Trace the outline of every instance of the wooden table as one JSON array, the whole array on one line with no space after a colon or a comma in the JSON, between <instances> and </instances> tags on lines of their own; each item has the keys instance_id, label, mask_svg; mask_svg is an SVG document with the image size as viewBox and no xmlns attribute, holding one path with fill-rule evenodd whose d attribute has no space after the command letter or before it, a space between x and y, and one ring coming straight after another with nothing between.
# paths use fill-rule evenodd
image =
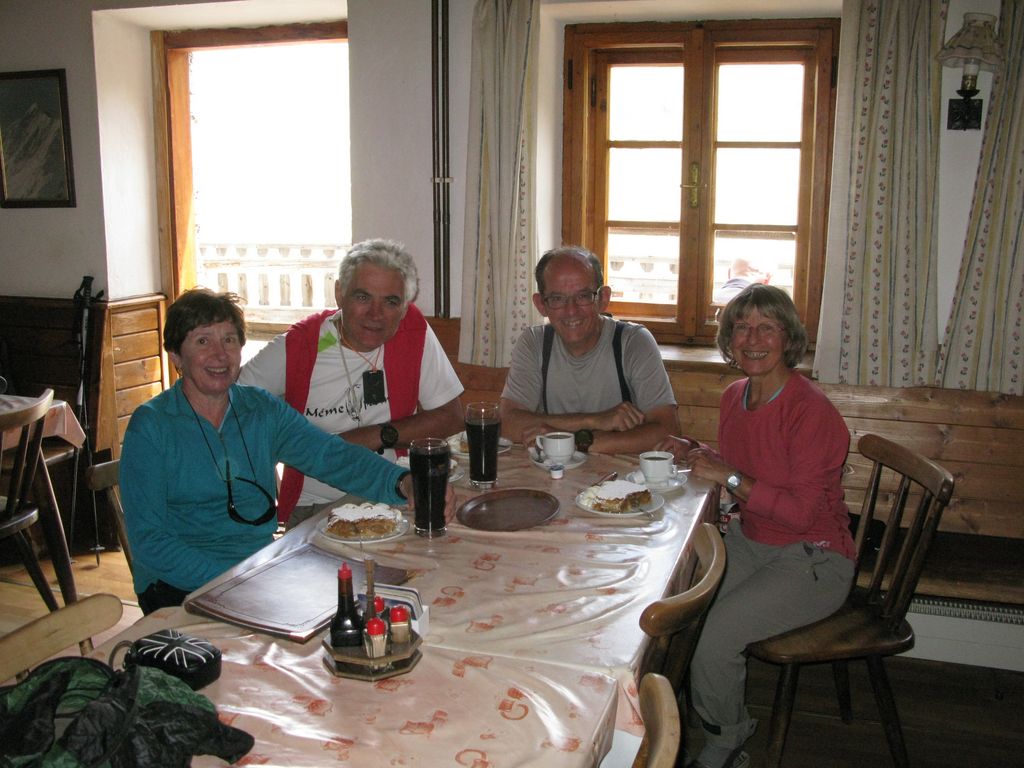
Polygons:
<instances>
[{"instance_id":1,"label":"wooden table","mask_svg":"<svg viewBox=\"0 0 1024 768\"><path fill-rule=\"evenodd\" d=\"M45 463L41 455L35 481L35 491L40 509L40 521L50 556L65 604L76 602L77 594L71 564L71 558L52 482ZM43 437L58 437L77 447L83 445L86 436L73 410L67 402L60 400L53 400L44 420ZM36 400L28 397L5 395L0 397L0 411L22 408ZM4 435L4 445L14 445L19 437L19 430L12 430Z\"/></svg>"},{"instance_id":2,"label":"wooden table","mask_svg":"<svg viewBox=\"0 0 1024 768\"><path fill-rule=\"evenodd\" d=\"M637 621L647 603L677 589L693 528L707 512L710 485L695 481L665 495L665 505L650 517L612 518L593 516L574 504L576 493L613 468L623 474L636 468L635 460L595 455L557 481L531 463L520 447L499 460L499 488L524 487L549 491L562 503L558 516L545 526L514 532L484 532L453 523L444 538L429 540L412 535L359 549L323 538L312 519L195 593L202 593L310 541L342 558L358 559L371 554L380 564L413 570L411 582L430 609L429 631L424 640L422 662L408 674L373 684L332 677L323 667L319 637L302 645L175 609L160 610L133 627L125 636L139 636L160 626L177 625L214 641L226 653L222 678L206 690L224 719L252 733L257 741L253 753L270 764L317 765L341 756L359 765L594 766L608 749L616 729L638 734L643 731L636 704L636 679L648 642ZM455 484L461 500L475 494L464 478ZM333 583L309 588L335 592Z\"/></svg>"}]
</instances>

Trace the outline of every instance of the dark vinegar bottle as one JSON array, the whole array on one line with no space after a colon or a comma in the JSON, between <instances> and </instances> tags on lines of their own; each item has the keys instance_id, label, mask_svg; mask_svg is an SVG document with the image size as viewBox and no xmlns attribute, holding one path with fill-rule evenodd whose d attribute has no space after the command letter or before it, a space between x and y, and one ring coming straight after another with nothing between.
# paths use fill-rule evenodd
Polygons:
<instances>
[{"instance_id":1,"label":"dark vinegar bottle","mask_svg":"<svg viewBox=\"0 0 1024 768\"><path fill-rule=\"evenodd\" d=\"M363 644L362 632L363 628L363 622L354 599L352 583L352 573L347 563L343 562L338 572L338 609L330 625L330 643L332 647L357 647Z\"/></svg>"}]
</instances>

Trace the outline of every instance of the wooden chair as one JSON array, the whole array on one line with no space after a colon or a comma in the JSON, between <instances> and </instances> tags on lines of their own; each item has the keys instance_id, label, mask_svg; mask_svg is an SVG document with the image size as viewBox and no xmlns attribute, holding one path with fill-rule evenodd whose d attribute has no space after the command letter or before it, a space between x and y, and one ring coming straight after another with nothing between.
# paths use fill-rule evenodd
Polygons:
<instances>
[{"instance_id":1,"label":"wooden chair","mask_svg":"<svg viewBox=\"0 0 1024 768\"><path fill-rule=\"evenodd\" d=\"M681 691L685 674L690 662L705 614L724 573L726 557L724 542L717 528L709 523L702 523L694 534L694 551L697 557L697 565L691 586L683 592L654 602L645 608L640 618L640 626L653 640L644 665L644 672L656 672L668 678L677 697Z\"/></svg>"},{"instance_id":2,"label":"wooden chair","mask_svg":"<svg viewBox=\"0 0 1024 768\"><path fill-rule=\"evenodd\" d=\"M914 645L914 632L905 617L931 543L942 514L951 497L954 485L952 474L929 459L879 436L868 434L860 438L858 451L873 463L856 537L859 584L857 578L844 606L824 620L748 645L748 652L755 657L782 666L774 702L766 766L779 766L793 706L800 665L812 663L832 662L842 721L852 721L847 661L865 658L893 762L900 767L909 763L895 704L882 659L909 649ZM888 506L887 526L873 564L865 554L868 529L872 520L880 516L877 507L881 494ZM894 491L880 491L881 477L893 474L898 482ZM903 516L912 493L918 502L905 521Z\"/></svg>"},{"instance_id":3,"label":"wooden chair","mask_svg":"<svg viewBox=\"0 0 1024 768\"><path fill-rule=\"evenodd\" d=\"M676 695L668 679L658 673L648 673L642 678L639 690L639 699L641 714L645 728L646 750L642 749L633 764L633 768L671 768L675 766L681 741L681 720Z\"/></svg>"},{"instance_id":4,"label":"wooden chair","mask_svg":"<svg viewBox=\"0 0 1024 768\"><path fill-rule=\"evenodd\" d=\"M21 679L32 667L77 643L84 655L92 650L92 636L113 626L120 620L123 608L119 598L110 594L101 593L90 596L38 618L0 638L0 682L15 677Z\"/></svg>"},{"instance_id":5,"label":"wooden chair","mask_svg":"<svg viewBox=\"0 0 1024 768\"><path fill-rule=\"evenodd\" d=\"M19 439L0 469L0 491L7 494L0 497L0 539L14 538L26 570L50 611L57 610L58 604L42 570L34 548L25 531L39 520L39 506L29 498L40 462L42 436L45 417L53 398L53 391L47 388L42 396L23 407L0 412L0 454L9 447L3 443L3 435L8 430L20 430Z\"/></svg>"},{"instance_id":6,"label":"wooden chair","mask_svg":"<svg viewBox=\"0 0 1024 768\"><path fill-rule=\"evenodd\" d=\"M644 682L652 673L667 680L672 692L672 706L678 720L680 699L684 680L706 612L716 592L725 569L726 555L724 543L718 529L710 523L702 523L694 533L693 550L696 555L696 565L690 587L683 592L651 603L644 610L640 618L640 626L652 641L642 668L641 688ZM661 765L656 755L667 748L658 744L666 739L662 720L653 731L648 730L643 739L634 766ZM679 752L681 731L677 726L675 750ZM646 727L648 716L642 712ZM643 693L641 689L641 707L643 708ZM659 682L648 686L661 686Z\"/></svg>"},{"instance_id":7,"label":"wooden chair","mask_svg":"<svg viewBox=\"0 0 1024 768\"><path fill-rule=\"evenodd\" d=\"M133 562L125 524L124 513L119 490L119 459L91 465L86 469L85 478L87 487L94 492L105 491L113 514L119 542L126 559L130 572L133 568Z\"/></svg>"}]
</instances>

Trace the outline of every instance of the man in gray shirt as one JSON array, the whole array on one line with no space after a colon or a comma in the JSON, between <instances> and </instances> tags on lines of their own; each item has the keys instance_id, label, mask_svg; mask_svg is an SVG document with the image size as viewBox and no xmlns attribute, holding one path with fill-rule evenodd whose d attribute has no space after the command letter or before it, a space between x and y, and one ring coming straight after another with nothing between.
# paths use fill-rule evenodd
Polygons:
<instances>
[{"instance_id":1,"label":"man in gray shirt","mask_svg":"<svg viewBox=\"0 0 1024 768\"><path fill-rule=\"evenodd\" d=\"M667 435L680 433L675 398L654 337L641 325L616 321L602 315L610 300L611 288L603 284L602 263L583 247L569 246L546 252L535 269L538 291L533 297L536 308L550 323L526 329L517 341L501 401L502 429L504 436L530 444L536 435L555 430L575 432L579 449L603 453L637 453L655 448Z\"/></svg>"}]
</instances>

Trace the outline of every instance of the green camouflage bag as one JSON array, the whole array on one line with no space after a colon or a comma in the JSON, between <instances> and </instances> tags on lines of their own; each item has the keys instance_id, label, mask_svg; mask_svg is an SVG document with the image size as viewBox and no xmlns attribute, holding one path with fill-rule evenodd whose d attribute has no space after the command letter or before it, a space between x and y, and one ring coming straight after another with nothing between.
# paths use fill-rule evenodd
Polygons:
<instances>
[{"instance_id":1,"label":"green camouflage bag","mask_svg":"<svg viewBox=\"0 0 1024 768\"><path fill-rule=\"evenodd\" d=\"M134 665L120 672L95 659L65 656L40 665L18 684L0 688L0 767L28 766L133 768L137 766L189 766L193 755L211 754L233 763L253 748L252 735L221 723L212 702L180 680L156 668Z\"/></svg>"}]
</instances>

